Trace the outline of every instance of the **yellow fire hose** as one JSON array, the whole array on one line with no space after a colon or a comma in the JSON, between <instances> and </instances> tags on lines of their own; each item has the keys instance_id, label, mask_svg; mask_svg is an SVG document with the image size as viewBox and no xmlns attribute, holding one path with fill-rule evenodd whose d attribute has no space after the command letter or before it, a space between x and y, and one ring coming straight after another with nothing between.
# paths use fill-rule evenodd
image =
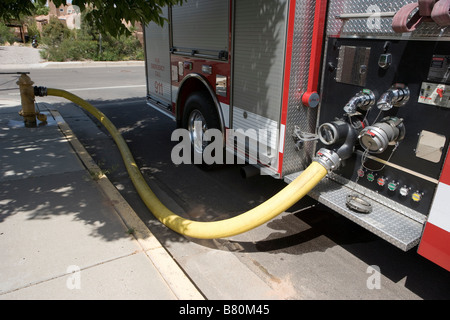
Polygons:
<instances>
[{"instance_id":1,"label":"yellow fire hose","mask_svg":"<svg viewBox=\"0 0 450 320\"><path fill-rule=\"evenodd\" d=\"M246 232L255 228L271 220L288 209L300 200L322 180L327 175L327 169L321 164L315 161L295 180L274 196L255 208L235 217L221 221L205 222L191 221L177 215L169 210L156 196L147 184L136 163L125 141L111 121L101 112L89 103L77 96L63 90L48 88L47 95L61 97L67 99L80 106L101 122L109 132L116 143L121 154L130 177L141 198L149 209L159 221L174 231L189 237L201 239L211 239L226 238Z\"/></svg>"}]
</instances>

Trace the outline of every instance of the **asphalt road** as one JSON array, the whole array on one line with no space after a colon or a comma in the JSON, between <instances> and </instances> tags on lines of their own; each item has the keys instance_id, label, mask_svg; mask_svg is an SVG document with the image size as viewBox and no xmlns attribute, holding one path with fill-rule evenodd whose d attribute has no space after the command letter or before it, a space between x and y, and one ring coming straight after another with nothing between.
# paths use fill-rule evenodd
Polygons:
<instances>
[{"instance_id":1,"label":"asphalt road","mask_svg":"<svg viewBox=\"0 0 450 320\"><path fill-rule=\"evenodd\" d=\"M446 299L450 299L450 273L419 256L414 249L405 253L339 215L307 198L269 223L245 234L223 240L204 240L188 239L169 230L157 222L140 200L127 176L116 148L106 132L76 107L58 98L38 98L39 103L48 102L57 108L93 157L131 205L185 271L209 299L290 299L294 300L311 299ZM245 180L240 177L240 165L219 167L209 171L186 165L176 166L171 162L170 153L175 143L170 139L175 126L174 122L146 105L145 72L144 67L117 67L109 68L49 69L32 71L31 76L36 85L66 89L91 102L107 115L119 129L127 142L149 184L170 208L183 216L204 221L218 220L234 216L254 207L284 187L284 182L261 176ZM0 76L0 98L18 98L14 83L5 76Z\"/></svg>"}]
</instances>

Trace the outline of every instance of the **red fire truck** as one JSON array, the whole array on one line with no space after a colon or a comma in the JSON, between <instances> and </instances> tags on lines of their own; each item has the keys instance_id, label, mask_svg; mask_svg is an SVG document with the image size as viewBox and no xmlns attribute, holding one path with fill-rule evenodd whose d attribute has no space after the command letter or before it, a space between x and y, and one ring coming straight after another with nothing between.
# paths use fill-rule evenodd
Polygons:
<instances>
[{"instance_id":1,"label":"red fire truck","mask_svg":"<svg viewBox=\"0 0 450 320\"><path fill-rule=\"evenodd\" d=\"M448 156L450 134L450 0L420 0L414 3L410 0L324 0L310 1L288 0L189 0L182 5L163 9L168 22L162 27L151 23L145 28L148 104L174 119L179 127L193 131L192 122L202 121L204 129L213 128L221 130L227 150L259 167L262 172L291 183L316 157L324 157L332 162L329 175L308 195L405 251L415 248L422 255L450 271L450 209L446 206L450 195L450 160ZM259 137L247 135L248 142L241 146L227 136L227 129L244 132L267 131L263 146L251 142Z\"/></svg>"}]
</instances>

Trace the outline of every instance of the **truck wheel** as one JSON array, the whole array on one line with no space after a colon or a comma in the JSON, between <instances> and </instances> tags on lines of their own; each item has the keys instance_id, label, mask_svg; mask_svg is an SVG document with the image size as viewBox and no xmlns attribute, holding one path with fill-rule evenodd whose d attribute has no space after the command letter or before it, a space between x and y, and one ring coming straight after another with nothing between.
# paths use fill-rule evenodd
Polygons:
<instances>
[{"instance_id":1,"label":"truck wheel","mask_svg":"<svg viewBox=\"0 0 450 320\"><path fill-rule=\"evenodd\" d=\"M203 153L209 142L202 139L204 133L209 129L221 129L220 121L211 98L208 94L201 92L196 92L189 96L185 104L183 115L183 127L189 131L192 149L192 160L196 156L202 155L202 162L201 166L208 167L203 161Z\"/></svg>"}]
</instances>

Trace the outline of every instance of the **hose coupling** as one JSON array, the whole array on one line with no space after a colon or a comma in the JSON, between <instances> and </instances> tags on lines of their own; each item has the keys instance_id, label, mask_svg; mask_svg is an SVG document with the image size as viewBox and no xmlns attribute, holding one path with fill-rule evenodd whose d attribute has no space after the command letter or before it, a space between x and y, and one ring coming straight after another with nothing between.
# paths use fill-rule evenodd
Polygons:
<instances>
[{"instance_id":1,"label":"hose coupling","mask_svg":"<svg viewBox=\"0 0 450 320\"><path fill-rule=\"evenodd\" d=\"M324 148L322 148L317 152L316 157L312 160L319 163L324 167L325 167L328 172L338 169L341 163L341 160L337 152Z\"/></svg>"},{"instance_id":2,"label":"hose coupling","mask_svg":"<svg viewBox=\"0 0 450 320\"><path fill-rule=\"evenodd\" d=\"M366 150L371 153L378 154L383 153L387 149L389 145L392 145L401 141L405 138L406 131L403 119L395 117L385 117L382 121L371 126L367 127L361 131L358 138L362 147Z\"/></svg>"},{"instance_id":3,"label":"hose coupling","mask_svg":"<svg viewBox=\"0 0 450 320\"><path fill-rule=\"evenodd\" d=\"M35 86L34 88L34 92L35 96L37 96L42 97L47 96L47 87L44 87L40 86L40 87Z\"/></svg>"}]
</instances>

